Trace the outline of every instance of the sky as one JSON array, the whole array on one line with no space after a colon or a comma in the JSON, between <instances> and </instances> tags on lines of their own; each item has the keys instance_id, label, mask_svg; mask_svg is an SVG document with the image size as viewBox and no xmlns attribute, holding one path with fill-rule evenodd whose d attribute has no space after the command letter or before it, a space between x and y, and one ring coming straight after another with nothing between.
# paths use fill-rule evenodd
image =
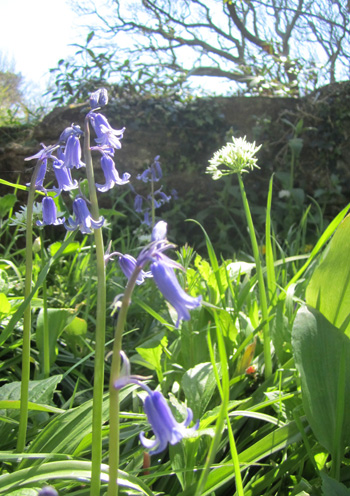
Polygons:
<instances>
[{"instance_id":1,"label":"sky","mask_svg":"<svg viewBox=\"0 0 350 496\"><path fill-rule=\"evenodd\" d=\"M0 0L0 16L1 20L0 37L0 54L14 64L15 72L21 73L27 81L29 91L35 90L36 92L45 90L50 77L49 69L56 67L58 60L74 54L76 49L70 45L78 41L82 41L82 30L78 28L81 21L69 6L69 2L65 0Z\"/></svg>"}]
</instances>

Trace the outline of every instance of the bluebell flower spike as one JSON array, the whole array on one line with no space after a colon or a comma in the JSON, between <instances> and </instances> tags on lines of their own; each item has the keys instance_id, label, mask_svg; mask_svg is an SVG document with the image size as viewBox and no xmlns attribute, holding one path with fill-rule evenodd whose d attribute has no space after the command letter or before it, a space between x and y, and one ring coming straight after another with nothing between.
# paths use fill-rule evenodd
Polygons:
<instances>
[{"instance_id":1,"label":"bluebell flower spike","mask_svg":"<svg viewBox=\"0 0 350 496\"><path fill-rule=\"evenodd\" d=\"M57 216L57 209L54 201L51 197L47 196L42 199L42 205L43 221L37 221L36 224L41 227L45 225L60 225L65 221L65 217L59 218Z\"/></svg>"},{"instance_id":2,"label":"bluebell flower spike","mask_svg":"<svg viewBox=\"0 0 350 496\"><path fill-rule=\"evenodd\" d=\"M76 197L73 203L73 211L75 215L75 220L70 216L67 223L65 223L66 229L70 231L77 229L79 227L81 232L84 234L92 234L92 229L96 229L101 228L104 222L104 218L102 217L97 221L93 219L90 213L85 200L80 197Z\"/></svg>"}]
</instances>

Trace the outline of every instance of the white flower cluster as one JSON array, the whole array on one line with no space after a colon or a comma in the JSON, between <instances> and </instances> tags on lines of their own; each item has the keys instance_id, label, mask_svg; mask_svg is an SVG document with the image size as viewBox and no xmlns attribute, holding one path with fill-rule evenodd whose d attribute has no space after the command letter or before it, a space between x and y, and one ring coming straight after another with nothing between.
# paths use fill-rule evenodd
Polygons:
<instances>
[{"instance_id":1,"label":"white flower cluster","mask_svg":"<svg viewBox=\"0 0 350 496\"><path fill-rule=\"evenodd\" d=\"M257 164L257 159L255 155L262 145L256 147L255 142L251 143L247 142L245 138L236 138L232 137L232 142L228 142L226 146L217 151L209 162L209 165L206 170L206 173L211 174L214 180L220 179L222 176L237 173L247 172L255 167L259 168Z\"/></svg>"}]
</instances>

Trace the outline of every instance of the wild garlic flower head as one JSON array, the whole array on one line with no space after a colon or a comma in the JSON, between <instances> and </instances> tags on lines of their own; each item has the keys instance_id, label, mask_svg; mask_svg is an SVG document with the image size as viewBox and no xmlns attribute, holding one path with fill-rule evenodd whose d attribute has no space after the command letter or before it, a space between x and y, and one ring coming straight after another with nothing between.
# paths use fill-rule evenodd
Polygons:
<instances>
[{"instance_id":1,"label":"wild garlic flower head","mask_svg":"<svg viewBox=\"0 0 350 496\"><path fill-rule=\"evenodd\" d=\"M206 173L211 174L214 180L220 179L222 176L237 173L247 172L254 169L254 167L259 168L257 164L257 159L255 155L262 146L255 146L255 142L251 143L246 141L245 137L243 138L236 138L232 137L232 142L228 142L224 147L217 151L209 161L209 165L206 170Z\"/></svg>"}]
</instances>

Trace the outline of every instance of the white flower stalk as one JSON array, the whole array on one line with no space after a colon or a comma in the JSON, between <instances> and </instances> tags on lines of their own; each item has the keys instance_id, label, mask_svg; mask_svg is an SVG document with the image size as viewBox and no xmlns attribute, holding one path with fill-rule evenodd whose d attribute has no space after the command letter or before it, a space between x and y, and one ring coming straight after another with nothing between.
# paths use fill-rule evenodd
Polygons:
<instances>
[{"instance_id":1,"label":"white flower stalk","mask_svg":"<svg viewBox=\"0 0 350 496\"><path fill-rule=\"evenodd\" d=\"M255 142L251 143L247 142L245 138L236 138L232 137L232 142L228 142L224 147L217 151L209 162L209 165L206 170L206 173L211 174L214 180L220 179L222 176L237 173L247 172L255 168L259 168L257 164L257 159L255 155L262 146L255 146Z\"/></svg>"}]
</instances>

